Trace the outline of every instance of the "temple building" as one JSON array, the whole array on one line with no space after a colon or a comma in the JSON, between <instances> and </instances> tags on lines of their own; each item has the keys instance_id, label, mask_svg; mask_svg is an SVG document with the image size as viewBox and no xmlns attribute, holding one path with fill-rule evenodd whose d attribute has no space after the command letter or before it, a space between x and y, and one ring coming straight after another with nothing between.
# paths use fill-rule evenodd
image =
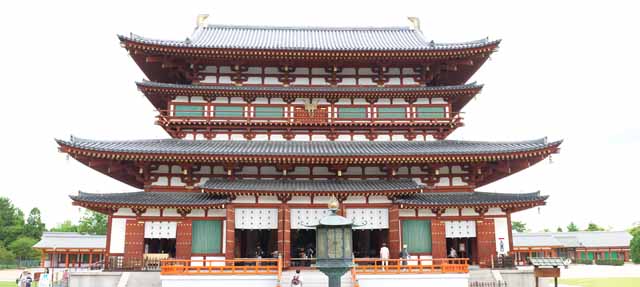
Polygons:
<instances>
[{"instance_id":1,"label":"temple building","mask_svg":"<svg viewBox=\"0 0 640 287\"><path fill-rule=\"evenodd\" d=\"M282 257L285 266L305 266L312 257L307 251L315 249L315 231L312 226L328 213L327 203L334 198L340 202L339 213L358 224L353 233L353 252L357 258L377 258L380 247L386 243L395 259L405 243L414 259L445 258L451 248L474 264L488 267L497 254L508 254L514 249L510 223L512 213L545 204L547 196L536 193L494 193L479 191L483 186L525 169L559 151L560 142L541 139L512 142L463 141L445 139L464 123L462 109L484 86L468 80L498 48L500 41L480 40L461 43L438 43L426 38L419 27L341 28L207 25L201 21L187 40L158 40L135 35L119 36L120 43L148 78L135 84L158 112L156 122L171 138L118 141L77 138L57 141L60 150L96 171L141 190L137 192L96 194L81 192L71 197L73 204L109 215L105 258L141 259L152 255L191 260Z\"/></svg>"}]
</instances>

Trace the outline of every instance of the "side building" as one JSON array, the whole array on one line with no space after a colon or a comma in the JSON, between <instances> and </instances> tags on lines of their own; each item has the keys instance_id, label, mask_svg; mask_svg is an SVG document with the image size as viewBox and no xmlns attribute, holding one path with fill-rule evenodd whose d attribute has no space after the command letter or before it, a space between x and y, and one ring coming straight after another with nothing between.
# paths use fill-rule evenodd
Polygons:
<instances>
[{"instance_id":1,"label":"side building","mask_svg":"<svg viewBox=\"0 0 640 287\"><path fill-rule=\"evenodd\" d=\"M172 139L114 141L82 139L57 140L59 149L92 169L137 188L141 192L94 194L81 192L71 197L75 204L109 215L106 257L136 260L159 253L182 259L225 259L282 256L285 266L308 265L304 250L315 247L315 230L309 227L327 214L327 203L334 197L340 202L340 213L360 225L353 233L355 257L378 257L381 244L385 242L396 259L404 243L415 258L445 258L452 247L474 264L489 266L493 257L514 251L510 223L512 213L545 204L547 197L538 193L494 193L475 191L483 186L523 170L559 151L560 141L535 140L510 142L462 141L444 139L463 124L462 109L483 87L467 81L498 47L499 41L482 40L464 43L439 44L427 39L417 27L351 28L199 25L186 41L158 40L133 35L120 37L120 42L149 79L136 85L158 111L157 122Z\"/></svg>"}]
</instances>

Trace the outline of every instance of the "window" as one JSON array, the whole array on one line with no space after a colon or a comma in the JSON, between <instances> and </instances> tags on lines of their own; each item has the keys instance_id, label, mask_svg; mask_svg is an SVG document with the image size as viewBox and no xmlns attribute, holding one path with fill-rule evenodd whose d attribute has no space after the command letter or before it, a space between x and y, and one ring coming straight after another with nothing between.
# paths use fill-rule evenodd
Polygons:
<instances>
[{"instance_id":1,"label":"window","mask_svg":"<svg viewBox=\"0 0 640 287\"><path fill-rule=\"evenodd\" d=\"M217 117L243 117L244 115L244 107L242 106L214 106L214 116Z\"/></svg>"},{"instance_id":2,"label":"window","mask_svg":"<svg viewBox=\"0 0 640 287\"><path fill-rule=\"evenodd\" d=\"M198 105L174 105L174 115L180 117L203 117L204 115L204 106Z\"/></svg>"},{"instance_id":3,"label":"window","mask_svg":"<svg viewBox=\"0 0 640 287\"><path fill-rule=\"evenodd\" d=\"M618 253L616 252L611 252L611 259L616 260L618 259Z\"/></svg>"},{"instance_id":4,"label":"window","mask_svg":"<svg viewBox=\"0 0 640 287\"><path fill-rule=\"evenodd\" d=\"M403 107L380 107L377 109L378 113L377 117L381 119L387 119L385 118L391 119L406 118L406 109Z\"/></svg>"},{"instance_id":5,"label":"window","mask_svg":"<svg viewBox=\"0 0 640 287\"><path fill-rule=\"evenodd\" d=\"M431 253L432 249L431 224L429 220L402 220L402 244L407 244L407 248L410 253Z\"/></svg>"},{"instance_id":6,"label":"window","mask_svg":"<svg viewBox=\"0 0 640 287\"><path fill-rule=\"evenodd\" d=\"M284 116L284 107L274 107L260 106L256 106L254 109L254 117L259 118L283 118Z\"/></svg>"},{"instance_id":7,"label":"window","mask_svg":"<svg viewBox=\"0 0 640 287\"><path fill-rule=\"evenodd\" d=\"M367 118L367 108L365 107L338 107L337 112L337 117L340 118L348 118L352 119L355 118L359 119L362 118Z\"/></svg>"},{"instance_id":8,"label":"window","mask_svg":"<svg viewBox=\"0 0 640 287\"><path fill-rule=\"evenodd\" d=\"M420 118L432 118L436 119L441 118L445 118L445 107L441 106L437 107L439 106L433 107L434 106L430 107L417 107L417 117Z\"/></svg>"},{"instance_id":9,"label":"window","mask_svg":"<svg viewBox=\"0 0 640 287\"><path fill-rule=\"evenodd\" d=\"M194 220L192 226L192 253L197 254L218 254L222 252L221 246L222 236L222 221L218 220Z\"/></svg>"}]
</instances>

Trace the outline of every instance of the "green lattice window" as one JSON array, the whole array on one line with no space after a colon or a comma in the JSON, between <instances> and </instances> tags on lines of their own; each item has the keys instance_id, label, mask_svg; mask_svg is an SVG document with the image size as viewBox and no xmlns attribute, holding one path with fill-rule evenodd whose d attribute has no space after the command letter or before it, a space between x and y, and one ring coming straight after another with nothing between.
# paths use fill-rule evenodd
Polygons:
<instances>
[{"instance_id":1,"label":"green lattice window","mask_svg":"<svg viewBox=\"0 0 640 287\"><path fill-rule=\"evenodd\" d=\"M258 106L254 108L254 114L256 118L283 118L284 116L284 107L272 107L262 106Z\"/></svg>"},{"instance_id":2,"label":"green lattice window","mask_svg":"<svg viewBox=\"0 0 640 287\"><path fill-rule=\"evenodd\" d=\"M407 248L410 253L431 253L432 249L431 222L428 220L402 220L402 244L406 244Z\"/></svg>"},{"instance_id":3,"label":"green lattice window","mask_svg":"<svg viewBox=\"0 0 640 287\"><path fill-rule=\"evenodd\" d=\"M214 106L214 110L213 108L215 118L216 117L243 117L244 115L244 107L242 106Z\"/></svg>"},{"instance_id":4,"label":"green lattice window","mask_svg":"<svg viewBox=\"0 0 640 287\"><path fill-rule=\"evenodd\" d=\"M192 226L192 253L197 254L217 254L222 252L222 221L218 220L194 220Z\"/></svg>"},{"instance_id":5,"label":"green lattice window","mask_svg":"<svg viewBox=\"0 0 640 287\"><path fill-rule=\"evenodd\" d=\"M406 109L403 107L380 107L376 110L378 110L378 118L383 119L387 119L387 118L391 119L406 118Z\"/></svg>"},{"instance_id":6,"label":"green lattice window","mask_svg":"<svg viewBox=\"0 0 640 287\"><path fill-rule=\"evenodd\" d=\"M367 108L365 107L338 107L337 112L338 118L343 118L356 119L367 118Z\"/></svg>"},{"instance_id":7,"label":"green lattice window","mask_svg":"<svg viewBox=\"0 0 640 287\"><path fill-rule=\"evenodd\" d=\"M445 118L445 107L440 106L436 106L434 107L417 107L417 117L420 118L425 118L434 119Z\"/></svg>"},{"instance_id":8,"label":"green lattice window","mask_svg":"<svg viewBox=\"0 0 640 287\"><path fill-rule=\"evenodd\" d=\"M200 105L175 105L174 108L174 112L175 116L182 117L203 117L204 113L205 107Z\"/></svg>"}]
</instances>

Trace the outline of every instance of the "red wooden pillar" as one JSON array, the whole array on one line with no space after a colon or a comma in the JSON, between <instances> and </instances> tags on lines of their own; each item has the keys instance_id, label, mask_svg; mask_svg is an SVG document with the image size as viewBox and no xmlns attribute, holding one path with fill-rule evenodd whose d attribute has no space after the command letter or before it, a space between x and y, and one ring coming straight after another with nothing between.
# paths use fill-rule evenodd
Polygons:
<instances>
[{"instance_id":1,"label":"red wooden pillar","mask_svg":"<svg viewBox=\"0 0 640 287\"><path fill-rule=\"evenodd\" d=\"M45 260L45 254L46 254L43 248L41 251L41 261L40 266L42 267L46 267L44 266Z\"/></svg>"},{"instance_id":2,"label":"red wooden pillar","mask_svg":"<svg viewBox=\"0 0 640 287\"><path fill-rule=\"evenodd\" d=\"M436 219L431 222L432 240L432 254L433 258L447 258L446 239L446 235L445 224L443 220Z\"/></svg>"},{"instance_id":3,"label":"red wooden pillar","mask_svg":"<svg viewBox=\"0 0 640 287\"><path fill-rule=\"evenodd\" d=\"M137 260L142 260L143 256L144 248L144 222L139 222L135 219L127 219L126 222L125 235L124 258L125 262L135 262L137 258Z\"/></svg>"},{"instance_id":4,"label":"red wooden pillar","mask_svg":"<svg viewBox=\"0 0 640 287\"><path fill-rule=\"evenodd\" d=\"M112 220L112 214L108 215L107 229L106 238L106 244L104 252L104 256L103 260L104 264L104 268L107 269L109 268L109 256L111 240Z\"/></svg>"},{"instance_id":5,"label":"red wooden pillar","mask_svg":"<svg viewBox=\"0 0 640 287\"><path fill-rule=\"evenodd\" d=\"M227 205L226 210L226 236L225 257L228 261L235 258L235 208L231 205Z\"/></svg>"},{"instance_id":6,"label":"red wooden pillar","mask_svg":"<svg viewBox=\"0 0 640 287\"><path fill-rule=\"evenodd\" d=\"M478 260L481 267L487 267L491 266L491 259L496 257L495 227L494 219L484 219L476 221L477 229Z\"/></svg>"},{"instance_id":7,"label":"red wooden pillar","mask_svg":"<svg viewBox=\"0 0 640 287\"><path fill-rule=\"evenodd\" d=\"M67 253L65 253L65 268L68 268L69 267L68 263L69 265L69 254Z\"/></svg>"},{"instance_id":8,"label":"red wooden pillar","mask_svg":"<svg viewBox=\"0 0 640 287\"><path fill-rule=\"evenodd\" d=\"M178 259L191 260L192 242L192 220L188 219L183 219L177 223L176 236L176 258Z\"/></svg>"},{"instance_id":9,"label":"red wooden pillar","mask_svg":"<svg viewBox=\"0 0 640 287\"><path fill-rule=\"evenodd\" d=\"M291 248L290 237L291 239L290 208L285 204L280 206L278 214L278 252L282 257L284 266L289 266L290 264L291 256L290 252Z\"/></svg>"},{"instance_id":10,"label":"red wooden pillar","mask_svg":"<svg viewBox=\"0 0 640 287\"><path fill-rule=\"evenodd\" d=\"M389 240L390 258L394 259L399 257L399 254L401 250L400 226L399 211L399 207L396 205L394 205L389 208Z\"/></svg>"},{"instance_id":11,"label":"red wooden pillar","mask_svg":"<svg viewBox=\"0 0 640 287\"><path fill-rule=\"evenodd\" d=\"M511 215L511 211L509 210L508 209L506 213L507 215L507 223L509 240L508 245L509 243L509 251L510 253L513 252L513 239L512 228Z\"/></svg>"}]
</instances>

